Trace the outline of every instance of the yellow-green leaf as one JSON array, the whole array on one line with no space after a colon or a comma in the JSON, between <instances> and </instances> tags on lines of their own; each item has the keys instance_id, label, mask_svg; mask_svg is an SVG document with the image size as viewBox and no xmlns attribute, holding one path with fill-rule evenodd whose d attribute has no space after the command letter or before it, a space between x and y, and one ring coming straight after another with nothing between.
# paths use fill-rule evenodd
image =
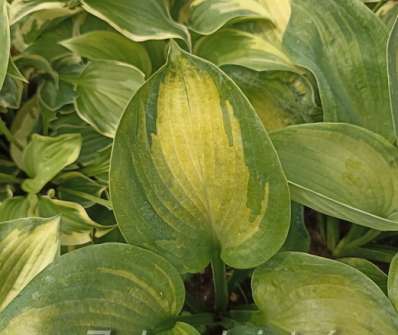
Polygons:
<instances>
[{"instance_id":1,"label":"yellow-green leaf","mask_svg":"<svg viewBox=\"0 0 398 335\"><path fill-rule=\"evenodd\" d=\"M108 243L100 245L86 247L72 252L60 257L29 284L22 293L4 310L0 319L0 335L55 335L88 334L88 330L111 330L112 334L123 335L140 334L155 334L153 330L159 328L167 330L174 327L176 317L182 309L185 297L183 282L175 268L158 255L143 249L125 244ZM184 332L177 332L178 335L184 334ZM188 334L197 334L192 331Z\"/></svg>"},{"instance_id":2,"label":"yellow-green leaf","mask_svg":"<svg viewBox=\"0 0 398 335\"><path fill-rule=\"evenodd\" d=\"M283 244L289 227L290 203L286 181L276 154L267 134L251 105L235 84L214 65L182 51L173 43L167 65L149 79L133 98L122 117L114 142L110 182L112 203L121 230L129 242L150 248L165 256L178 267L180 271L195 272L202 270L209 262L213 255L220 252L224 263L239 268L249 268L262 263L272 256Z\"/></svg>"},{"instance_id":3,"label":"yellow-green leaf","mask_svg":"<svg viewBox=\"0 0 398 335\"><path fill-rule=\"evenodd\" d=\"M0 312L14 299L31 280L49 264L50 264L59 253L60 242L59 235L59 229L60 223L59 218L52 218L47 219L37 218L26 218L2 222L0 224Z\"/></svg>"},{"instance_id":4,"label":"yellow-green leaf","mask_svg":"<svg viewBox=\"0 0 398 335\"><path fill-rule=\"evenodd\" d=\"M253 296L256 304L262 313L262 319L259 323L273 325L289 333L308 335L310 334L391 335L398 334L398 315L391 303L376 284L359 271L340 262L306 254L289 252L279 254L255 271L252 281Z\"/></svg>"},{"instance_id":5,"label":"yellow-green leaf","mask_svg":"<svg viewBox=\"0 0 398 335\"><path fill-rule=\"evenodd\" d=\"M76 161L79 155L81 146L81 136L78 134L68 134L55 137L49 137L33 134L30 142L25 148L23 156L23 166L30 179L27 179L23 182L22 187L26 192L33 193L38 193L44 185L57 175L62 169Z\"/></svg>"},{"instance_id":6,"label":"yellow-green leaf","mask_svg":"<svg viewBox=\"0 0 398 335\"><path fill-rule=\"evenodd\" d=\"M12 220L21 218L30 217L36 216L35 213L37 202L37 196L17 196L12 198L7 199L0 203L0 222Z\"/></svg>"},{"instance_id":7,"label":"yellow-green leaf","mask_svg":"<svg viewBox=\"0 0 398 335\"><path fill-rule=\"evenodd\" d=\"M144 74L135 67L128 64L113 61L98 60L89 63L82 73L77 81L75 88L77 96L75 100L75 105L78 115L103 135L108 137L113 138L114 134L122 113L133 96L138 89L144 82Z\"/></svg>"},{"instance_id":8,"label":"yellow-green leaf","mask_svg":"<svg viewBox=\"0 0 398 335\"><path fill-rule=\"evenodd\" d=\"M272 133L271 138L276 148L289 182L292 198L296 201L323 213L381 231L398 230L398 149L379 135L354 125L339 123L319 123L304 125L292 126Z\"/></svg>"},{"instance_id":9,"label":"yellow-green leaf","mask_svg":"<svg viewBox=\"0 0 398 335\"><path fill-rule=\"evenodd\" d=\"M51 217L56 215L61 217L62 245L79 245L87 243L93 240L93 238L99 238L105 235L114 229L114 226L103 226L93 221L82 206L77 203L48 198L49 197L39 197L37 205L37 216L42 217Z\"/></svg>"}]
</instances>

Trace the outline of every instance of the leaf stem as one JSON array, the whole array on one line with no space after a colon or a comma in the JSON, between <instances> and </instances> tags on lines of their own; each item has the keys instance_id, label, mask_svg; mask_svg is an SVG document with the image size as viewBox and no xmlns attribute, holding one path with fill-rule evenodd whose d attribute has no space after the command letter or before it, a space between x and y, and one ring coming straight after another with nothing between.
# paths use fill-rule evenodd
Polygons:
<instances>
[{"instance_id":1,"label":"leaf stem","mask_svg":"<svg viewBox=\"0 0 398 335\"><path fill-rule=\"evenodd\" d=\"M220 313L224 313L227 309L229 300L228 287L226 277L225 265L220 256L220 252L216 252L213 257L211 264L213 276L213 281L215 293L215 310Z\"/></svg>"},{"instance_id":2,"label":"leaf stem","mask_svg":"<svg viewBox=\"0 0 398 335\"><path fill-rule=\"evenodd\" d=\"M19 142L13 135L7 127L3 120L0 119L0 133L2 133L10 143L14 144L18 149L22 151L23 149L23 147Z\"/></svg>"},{"instance_id":3,"label":"leaf stem","mask_svg":"<svg viewBox=\"0 0 398 335\"><path fill-rule=\"evenodd\" d=\"M340 236L340 232L339 230L340 226L339 223L339 219L332 217L328 216L326 219L326 243L328 248L332 253L336 247L338 241Z\"/></svg>"}]
</instances>

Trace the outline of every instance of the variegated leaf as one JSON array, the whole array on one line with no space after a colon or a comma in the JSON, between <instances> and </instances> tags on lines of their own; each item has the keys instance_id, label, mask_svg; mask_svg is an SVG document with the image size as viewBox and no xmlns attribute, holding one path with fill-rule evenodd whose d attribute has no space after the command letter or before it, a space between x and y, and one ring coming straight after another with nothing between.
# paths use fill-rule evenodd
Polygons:
<instances>
[{"instance_id":1,"label":"variegated leaf","mask_svg":"<svg viewBox=\"0 0 398 335\"><path fill-rule=\"evenodd\" d=\"M234 83L212 64L183 52L173 43L168 63L139 90L123 114L115 139L111 164L111 196L117 220L124 235L129 242L145 246L164 255L182 271L197 272L204 268L216 253L220 253L225 263L234 267L247 268L261 264L274 254L282 245L289 227L290 204L286 181L273 147L265 130L248 101Z\"/></svg>"},{"instance_id":2,"label":"variegated leaf","mask_svg":"<svg viewBox=\"0 0 398 335\"><path fill-rule=\"evenodd\" d=\"M37 218L24 218L10 221L0 222L0 312L14 299L31 280L49 264L50 264L59 253L60 243L60 238L59 234L60 222L59 218L52 218L47 219Z\"/></svg>"},{"instance_id":3,"label":"variegated leaf","mask_svg":"<svg viewBox=\"0 0 398 335\"><path fill-rule=\"evenodd\" d=\"M122 113L133 96L138 89L144 82L144 74L134 66L116 61L101 61L99 60L90 62L81 74L76 83L75 88L77 96L75 100L76 111L81 118L88 123L100 133L105 136L113 138L116 129Z\"/></svg>"},{"instance_id":4,"label":"variegated leaf","mask_svg":"<svg viewBox=\"0 0 398 335\"><path fill-rule=\"evenodd\" d=\"M159 256L143 249L124 244L109 243L80 249L62 256L32 281L19 297L14 300L2 314L0 321L0 335L19 335L27 333L31 335L54 335L88 334L88 330L109 329L112 334L124 335L139 334L154 334L155 329L172 329L178 314L183 306L185 295L183 282L175 268ZM170 334L198 334L191 330L187 333L188 326L177 326L180 331Z\"/></svg>"},{"instance_id":5,"label":"variegated leaf","mask_svg":"<svg viewBox=\"0 0 398 335\"><path fill-rule=\"evenodd\" d=\"M172 19L169 10L169 1L161 0L118 0L117 2L112 0L82 0L82 5L85 10L105 21L125 36L135 41L139 42L149 40L161 40L173 38L182 39L189 43L190 37L187 29L183 25L179 24Z\"/></svg>"},{"instance_id":6,"label":"variegated leaf","mask_svg":"<svg viewBox=\"0 0 398 335\"><path fill-rule=\"evenodd\" d=\"M22 187L26 192L33 193L38 193L44 185L57 175L62 169L76 161L79 155L81 144L81 136L78 134L70 134L53 137L49 137L33 134L30 142L26 147L23 154L23 166L30 179L27 179L23 182Z\"/></svg>"}]
</instances>

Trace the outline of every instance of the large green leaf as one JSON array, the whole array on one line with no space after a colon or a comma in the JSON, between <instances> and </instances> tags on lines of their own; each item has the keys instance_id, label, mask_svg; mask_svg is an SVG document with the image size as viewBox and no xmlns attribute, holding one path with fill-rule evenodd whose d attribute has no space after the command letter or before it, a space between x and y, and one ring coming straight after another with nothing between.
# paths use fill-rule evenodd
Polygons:
<instances>
[{"instance_id":1,"label":"large green leaf","mask_svg":"<svg viewBox=\"0 0 398 335\"><path fill-rule=\"evenodd\" d=\"M0 311L4 309L22 290L23 288L59 254L60 241L59 236L59 218L51 218L47 219L37 218L25 218L0 223L0 283Z\"/></svg>"},{"instance_id":2,"label":"large green leaf","mask_svg":"<svg viewBox=\"0 0 398 335\"><path fill-rule=\"evenodd\" d=\"M379 135L357 126L340 123L320 123L316 124L292 126L279 131L274 132L271 136L289 181L292 198L296 201L323 213L378 230L398 230L398 149Z\"/></svg>"},{"instance_id":3,"label":"large green leaf","mask_svg":"<svg viewBox=\"0 0 398 335\"><path fill-rule=\"evenodd\" d=\"M151 62L148 53L143 45L128 39L122 35L114 32L104 31L93 31L88 33L78 36L72 38L61 42L62 45L78 55L93 60L114 60L132 65L138 68L148 76L151 72Z\"/></svg>"},{"instance_id":4,"label":"large green leaf","mask_svg":"<svg viewBox=\"0 0 398 335\"><path fill-rule=\"evenodd\" d=\"M0 0L0 43L1 47L0 52L0 88L2 87L5 77L6 77L9 60L10 52L10 34L8 17L7 10L7 5L8 5L6 0Z\"/></svg>"},{"instance_id":5,"label":"large green leaf","mask_svg":"<svg viewBox=\"0 0 398 335\"><path fill-rule=\"evenodd\" d=\"M339 262L302 253L281 253L274 257L262 267L255 271L252 282L253 293L256 304L263 314L262 323L276 326L287 332L306 335L315 334L385 335L394 335L398 333L398 316L391 303L375 283L356 269Z\"/></svg>"},{"instance_id":6,"label":"large green leaf","mask_svg":"<svg viewBox=\"0 0 398 335\"><path fill-rule=\"evenodd\" d=\"M229 265L240 268L249 268L262 263L272 256L282 245L289 227L290 203L285 178L270 140L255 112L237 86L214 65L182 51L173 43L167 64L142 87L134 97L123 115L115 138L111 166L111 196L117 220L124 235L129 242L146 246L164 255L182 271L195 272L202 270L216 253L221 252L222 259Z\"/></svg>"},{"instance_id":7,"label":"large green leaf","mask_svg":"<svg viewBox=\"0 0 398 335\"><path fill-rule=\"evenodd\" d=\"M125 335L141 335L145 330L152 335L154 329L169 326L170 330L174 325L174 320L182 308L185 296L183 283L176 270L161 257L143 249L124 244L109 243L101 245L86 247L62 256L32 281L19 297L15 299L3 313L0 322L0 335L19 335L27 333L33 335L57 335L87 334L89 330L102 329L112 330L112 334Z\"/></svg>"},{"instance_id":8,"label":"large green leaf","mask_svg":"<svg viewBox=\"0 0 398 335\"><path fill-rule=\"evenodd\" d=\"M182 20L187 22L190 29L201 34L209 35L215 32L227 23L233 22L244 19L251 19L255 20L262 19L270 19L272 14L269 10L267 2L263 0L192 0L189 4L182 16ZM287 0L279 0L278 2L286 4Z\"/></svg>"},{"instance_id":9,"label":"large green leaf","mask_svg":"<svg viewBox=\"0 0 398 335\"><path fill-rule=\"evenodd\" d=\"M97 60L89 63L78 79L75 89L77 96L75 103L76 110L79 116L95 128L101 134L108 137L113 137L120 119L122 113L130 100L138 89L144 83L144 74L139 70L131 65L114 61Z\"/></svg>"},{"instance_id":10,"label":"large green leaf","mask_svg":"<svg viewBox=\"0 0 398 335\"><path fill-rule=\"evenodd\" d=\"M397 16L390 35L388 42L388 71L389 79L390 95L391 107L394 115L398 118L398 16Z\"/></svg>"},{"instance_id":11,"label":"large green leaf","mask_svg":"<svg viewBox=\"0 0 398 335\"><path fill-rule=\"evenodd\" d=\"M23 156L23 164L25 171L30 178L23 182L22 187L26 192L33 193L38 193L44 185L57 175L63 168L75 162L79 155L81 144L81 136L78 134L70 134L53 137L49 137L33 134L30 142L25 148Z\"/></svg>"},{"instance_id":12,"label":"large green leaf","mask_svg":"<svg viewBox=\"0 0 398 335\"><path fill-rule=\"evenodd\" d=\"M37 205L37 216L44 217L51 217L56 215L61 217L62 245L81 245L92 241L93 239L102 237L114 229L114 226L103 226L93 221L82 206L77 203L48 198L49 197L39 197Z\"/></svg>"},{"instance_id":13,"label":"large green leaf","mask_svg":"<svg viewBox=\"0 0 398 335\"><path fill-rule=\"evenodd\" d=\"M179 24L172 19L169 10L169 1L161 0L120 0L116 1L112 0L82 0L82 5L85 10L105 21L125 36L135 41L139 42L147 40L161 40L175 38L185 40L188 44L190 39L188 31L184 26Z\"/></svg>"},{"instance_id":14,"label":"large green leaf","mask_svg":"<svg viewBox=\"0 0 398 335\"><path fill-rule=\"evenodd\" d=\"M391 141L395 141L398 117L390 110L388 94L388 86L385 47L388 35L386 27L366 6L359 1L336 0L332 1L304 0L290 0L290 9L283 12L288 23L279 23L282 34L281 40L284 48L294 62L312 71L318 82L325 121L353 123L367 128L384 136ZM271 6L279 6L278 1L265 0Z\"/></svg>"}]
</instances>

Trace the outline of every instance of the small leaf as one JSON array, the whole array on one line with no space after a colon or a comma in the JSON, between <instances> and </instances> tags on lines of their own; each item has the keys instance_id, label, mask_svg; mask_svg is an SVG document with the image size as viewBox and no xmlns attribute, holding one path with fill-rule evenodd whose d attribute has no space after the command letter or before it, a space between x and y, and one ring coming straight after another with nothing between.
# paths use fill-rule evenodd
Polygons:
<instances>
[{"instance_id":1,"label":"small leaf","mask_svg":"<svg viewBox=\"0 0 398 335\"><path fill-rule=\"evenodd\" d=\"M148 76L151 72L151 62L148 53L143 45L128 39L122 35L114 32L102 31L93 31L61 42L59 43L79 56L87 58L90 60L112 60L133 65L142 71Z\"/></svg>"},{"instance_id":2,"label":"small leaf","mask_svg":"<svg viewBox=\"0 0 398 335\"><path fill-rule=\"evenodd\" d=\"M14 299L31 280L49 264L50 264L59 253L59 218L51 218L47 219L37 218L25 218L0 223L0 280L1 284L0 289L0 312Z\"/></svg>"},{"instance_id":3,"label":"small leaf","mask_svg":"<svg viewBox=\"0 0 398 335\"><path fill-rule=\"evenodd\" d=\"M39 122L40 112L40 108L37 102L37 97L35 96L27 101L17 112L10 129L13 135L18 141L18 142L23 148L27 145L29 137L33 132L37 126ZM13 142L10 145L10 153L12 158L19 168L23 170L24 169L23 162L23 150L17 146Z\"/></svg>"},{"instance_id":4,"label":"small leaf","mask_svg":"<svg viewBox=\"0 0 398 335\"><path fill-rule=\"evenodd\" d=\"M46 197L40 197L37 206L37 215L41 217L51 217L55 215L60 216L61 220L62 240L62 245L81 245L90 242L94 238L100 238L113 230L114 226L103 226L96 223L88 216L84 208L77 203L53 199Z\"/></svg>"},{"instance_id":5,"label":"small leaf","mask_svg":"<svg viewBox=\"0 0 398 335\"><path fill-rule=\"evenodd\" d=\"M57 175L62 169L76 161L79 155L81 144L81 136L78 134L71 134L54 137L47 137L36 134L33 134L31 141L25 148L23 156L25 172L29 175L30 179L25 180L22 184L22 188L27 192L32 193L38 193L44 185Z\"/></svg>"},{"instance_id":6,"label":"small leaf","mask_svg":"<svg viewBox=\"0 0 398 335\"><path fill-rule=\"evenodd\" d=\"M6 77L9 60L10 52L10 34L8 17L7 10L7 6L8 4L6 0L0 0L0 46L1 44L0 53L0 88L2 87L5 77Z\"/></svg>"},{"instance_id":7,"label":"small leaf","mask_svg":"<svg viewBox=\"0 0 398 335\"><path fill-rule=\"evenodd\" d=\"M111 196L117 220L124 235L129 242L150 248L170 259L183 272L199 272L208 264L214 253L220 252L224 263L239 268L250 268L262 263L272 256L282 245L287 234L290 214L290 201L285 179L276 154L267 134L256 115L254 110L237 86L214 65L184 52L173 42L167 65L147 81L134 97L124 113L114 141L110 179Z\"/></svg>"},{"instance_id":8,"label":"small leaf","mask_svg":"<svg viewBox=\"0 0 398 335\"><path fill-rule=\"evenodd\" d=\"M82 5L85 10L105 21L121 33L132 40L139 42L149 40L160 40L176 38L185 40L189 44L190 37L188 31L184 26L177 23L173 20L170 14L168 1L148 0L119 0L116 2L113 0L82 0Z\"/></svg>"},{"instance_id":9,"label":"small leaf","mask_svg":"<svg viewBox=\"0 0 398 335\"><path fill-rule=\"evenodd\" d=\"M94 203L90 200L90 197L101 197L101 195L105 189L104 186L99 184L93 180L87 177L83 174L79 172L70 172L62 174L53 182L58 185L57 189L58 193L58 197L62 200L80 203L85 208L92 206Z\"/></svg>"},{"instance_id":10,"label":"small leaf","mask_svg":"<svg viewBox=\"0 0 398 335\"><path fill-rule=\"evenodd\" d=\"M275 325L289 333L308 334L325 334L394 335L398 333L398 316L391 303L375 283L356 269L339 262L302 253L285 252L277 255L264 265L255 271L252 282L255 303L263 314L262 323L266 325Z\"/></svg>"},{"instance_id":11,"label":"small leaf","mask_svg":"<svg viewBox=\"0 0 398 335\"><path fill-rule=\"evenodd\" d=\"M183 282L175 269L161 257L143 249L124 244L110 243L80 249L62 256L37 277L4 311L0 320L0 335L33 333L43 335L60 335L85 334L92 329L110 329L112 333L120 335L141 334L145 331L152 334L154 329L166 324L174 325L174 321L183 306L185 293Z\"/></svg>"},{"instance_id":12,"label":"small leaf","mask_svg":"<svg viewBox=\"0 0 398 335\"><path fill-rule=\"evenodd\" d=\"M103 135L111 138L113 137L121 115L130 100L144 81L144 74L136 68L127 64L114 61L94 61L89 63L78 79L75 89L77 96L75 102L76 110L78 114L83 120L87 122Z\"/></svg>"},{"instance_id":13,"label":"small leaf","mask_svg":"<svg viewBox=\"0 0 398 335\"><path fill-rule=\"evenodd\" d=\"M292 197L296 201L323 213L361 225L381 231L398 230L398 163L398 149L379 135L357 126L340 123L319 123L304 125L292 126L272 133L271 137L288 178Z\"/></svg>"}]
</instances>

